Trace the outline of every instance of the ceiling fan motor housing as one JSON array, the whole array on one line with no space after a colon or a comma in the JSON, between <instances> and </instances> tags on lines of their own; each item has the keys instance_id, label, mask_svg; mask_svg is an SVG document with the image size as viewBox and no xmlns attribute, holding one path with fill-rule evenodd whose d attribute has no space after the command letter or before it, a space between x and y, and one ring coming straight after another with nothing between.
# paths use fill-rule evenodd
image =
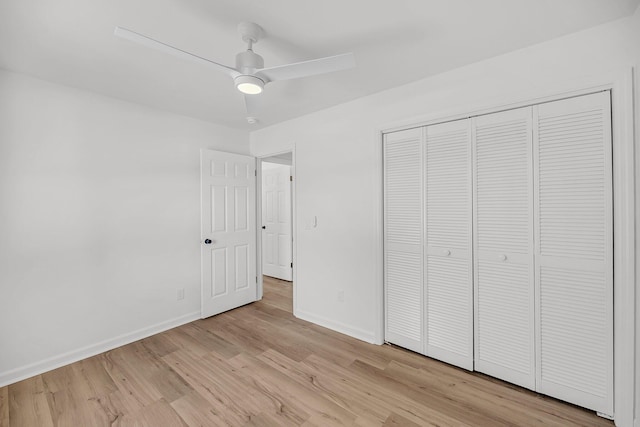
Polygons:
<instances>
[{"instance_id":1,"label":"ceiling fan motor housing","mask_svg":"<svg viewBox=\"0 0 640 427\"><path fill-rule=\"evenodd\" d=\"M245 74L253 74L256 70L264 68L264 61L262 57L251 50L247 50L237 54L236 57L236 68L240 73Z\"/></svg>"}]
</instances>

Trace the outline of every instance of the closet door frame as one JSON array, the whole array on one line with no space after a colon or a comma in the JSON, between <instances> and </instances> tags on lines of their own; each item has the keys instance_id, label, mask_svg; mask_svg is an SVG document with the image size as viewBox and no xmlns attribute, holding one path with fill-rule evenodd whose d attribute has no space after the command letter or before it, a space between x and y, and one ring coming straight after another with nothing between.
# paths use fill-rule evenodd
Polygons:
<instances>
[{"instance_id":1,"label":"closet door frame","mask_svg":"<svg viewBox=\"0 0 640 427\"><path fill-rule=\"evenodd\" d=\"M376 172L374 182L375 220L378 238L374 249L377 268L374 270L376 322L371 335L371 342L382 345L384 341L384 273L383 208L383 134L399 130L441 123L449 121L583 95L603 90L611 90L612 98L614 242L614 416L617 425L633 426L636 395L635 378L640 382L640 366L636 366L635 353L636 328L640 329L640 312L636 323L635 308L637 299L635 287L635 265L636 261L635 238L636 164L640 164L640 149L637 154L634 148L634 71L632 67L624 67L612 72L588 77L581 80L565 80L551 83L548 89L533 88L526 93L513 97L510 93L497 101L482 105L477 103L470 109L462 99L458 108L417 116L412 112L406 113L413 118L390 121L373 129L372 141L376 146L374 164ZM640 401L640 388L637 396Z\"/></svg>"}]
</instances>

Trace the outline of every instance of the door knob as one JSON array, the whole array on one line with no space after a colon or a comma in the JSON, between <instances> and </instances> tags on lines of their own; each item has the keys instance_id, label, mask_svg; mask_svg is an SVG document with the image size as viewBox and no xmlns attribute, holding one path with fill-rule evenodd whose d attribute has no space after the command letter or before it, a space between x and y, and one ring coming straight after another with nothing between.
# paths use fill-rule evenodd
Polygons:
<instances>
[{"instance_id":1,"label":"door knob","mask_svg":"<svg viewBox=\"0 0 640 427\"><path fill-rule=\"evenodd\" d=\"M443 251L443 252L445 256L450 256L451 254L451 250L447 250L449 249Z\"/></svg>"},{"instance_id":2,"label":"door knob","mask_svg":"<svg viewBox=\"0 0 640 427\"><path fill-rule=\"evenodd\" d=\"M210 239L205 239L204 243L207 244L211 244L212 242L212 240Z\"/></svg>"},{"instance_id":3,"label":"door knob","mask_svg":"<svg viewBox=\"0 0 640 427\"><path fill-rule=\"evenodd\" d=\"M499 256L500 260L505 261L507 260L507 255L503 254Z\"/></svg>"},{"instance_id":4,"label":"door knob","mask_svg":"<svg viewBox=\"0 0 640 427\"><path fill-rule=\"evenodd\" d=\"M264 225L263 224L262 229L266 229L266 226Z\"/></svg>"}]
</instances>

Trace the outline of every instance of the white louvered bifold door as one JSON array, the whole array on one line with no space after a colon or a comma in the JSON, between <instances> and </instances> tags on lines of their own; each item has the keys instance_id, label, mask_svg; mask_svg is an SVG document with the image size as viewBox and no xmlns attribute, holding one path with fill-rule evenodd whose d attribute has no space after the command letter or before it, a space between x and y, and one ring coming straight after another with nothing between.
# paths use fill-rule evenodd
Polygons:
<instances>
[{"instance_id":1,"label":"white louvered bifold door","mask_svg":"<svg viewBox=\"0 0 640 427\"><path fill-rule=\"evenodd\" d=\"M423 294L423 216L422 208L423 180L423 129L419 128L386 134L384 138L384 215L385 285L385 340L417 352L423 352L422 306Z\"/></svg>"},{"instance_id":2,"label":"white louvered bifold door","mask_svg":"<svg viewBox=\"0 0 640 427\"><path fill-rule=\"evenodd\" d=\"M475 369L488 374L531 389L535 388L534 352L533 224L532 169L531 151L532 147L532 108L529 107L472 118L474 157L474 219L475 275L474 286L475 314L474 331Z\"/></svg>"},{"instance_id":3,"label":"white louvered bifold door","mask_svg":"<svg viewBox=\"0 0 640 427\"><path fill-rule=\"evenodd\" d=\"M466 119L426 127L425 158L425 205L426 223L425 286L425 355L468 369L473 370L473 293L471 228L472 224L471 183L471 141L470 120Z\"/></svg>"},{"instance_id":4,"label":"white louvered bifold door","mask_svg":"<svg viewBox=\"0 0 640 427\"><path fill-rule=\"evenodd\" d=\"M536 213L536 275L537 341L537 391L607 414L613 414L613 274L611 116L609 91L534 106L534 169L536 173L535 203Z\"/></svg>"}]
</instances>

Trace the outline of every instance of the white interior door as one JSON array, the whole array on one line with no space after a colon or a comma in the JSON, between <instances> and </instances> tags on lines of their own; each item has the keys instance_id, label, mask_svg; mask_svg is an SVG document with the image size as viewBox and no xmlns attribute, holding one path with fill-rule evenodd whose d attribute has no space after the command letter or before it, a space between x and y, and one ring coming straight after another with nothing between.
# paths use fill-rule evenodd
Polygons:
<instances>
[{"instance_id":1,"label":"white interior door","mask_svg":"<svg viewBox=\"0 0 640 427\"><path fill-rule=\"evenodd\" d=\"M292 232L291 209L291 167L287 165L263 162L262 167L262 219L263 237L262 241L263 251L263 274L287 281L292 281Z\"/></svg>"},{"instance_id":2,"label":"white interior door","mask_svg":"<svg viewBox=\"0 0 640 427\"><path fill-rule=\"evenodd\" d=\"M534 106L534 136L536 237L537 381L537 391L613 416L613 257L611 119L609 91Z\"/></svg>"},{"instance_id":3,"label":"white interior door","mask_svg":"<svg viewBox=\"0 0 640 427\"><path fill-rule=\"evenodd\" d=\"M201 311L202 319L257 300L256 252L256 195L255 158L247 156L209 150L201 150L201 212L202 302Z\"/></svg>"}]
</instances>

